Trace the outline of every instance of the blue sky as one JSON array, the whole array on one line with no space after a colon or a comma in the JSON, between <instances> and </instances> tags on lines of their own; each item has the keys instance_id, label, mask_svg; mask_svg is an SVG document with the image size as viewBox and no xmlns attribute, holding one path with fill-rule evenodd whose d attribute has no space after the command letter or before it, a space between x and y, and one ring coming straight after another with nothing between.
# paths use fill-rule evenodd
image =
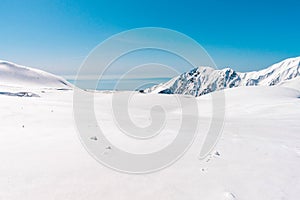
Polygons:
<instances>
[{"instance_id":1,"label":"blue sky","mask_svg":"<svg viewBox=\"0 0 300 200\"><path fill-rule=\"evenodd\" d=\"M237 70L244 71L261 69L286 58L300 55L299 1L292 0L278 1L218 1L214 0L200 1L166 1L162 0L140 1L96 1L80 0L76 1L40 0L30 1L22 0L0 0L0 59L7 60L21 64L39 68L58 74L75 74L78 68L85 57L95 46L113 34L133 28L150 26L170 28L188 35L193 38L203 46L213 58L217 65L221 67L230 66Z\"/></svg>"}]
</instances>

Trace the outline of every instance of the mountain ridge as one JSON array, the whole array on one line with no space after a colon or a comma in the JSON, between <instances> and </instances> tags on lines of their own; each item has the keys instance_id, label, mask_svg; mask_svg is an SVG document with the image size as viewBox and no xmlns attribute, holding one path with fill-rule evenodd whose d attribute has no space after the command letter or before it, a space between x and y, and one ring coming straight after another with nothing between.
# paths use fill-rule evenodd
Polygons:
<instances>
[{"instance_id":1,"label":"mountain ridge","mask_svg":"<svg viewBox=\"0 0 300 200\"><path fill-rule=\"evenodd\" d=\"M73 84L71 84L61 77L52 74L41 70L16 64L12 62L1 60L0 61L0 75L1 85L7 86L20 87L34 87L57 88L71 88Z\"/></svg>"},{"instance_id":2,"label":"mountain ridge","mask_svg":"<svg viewBox=\"0 0 300 200\"><path fill-rule=\"evenodd\" d=\"M238 72L229 67L222 69L215 69L211 67L201 67L195 68L176 77L165 83L160 84L144 90L141 92L148 93L177 94L182 94L186 95L199 96L216 91L229 88L243 86L268 86L279 85L288 80L290 80L300 76L300 55L299 57L291 58L286 59L278 63L276 63L267 68L258 71L246 72Z\"/></svg>"}]
</instances>

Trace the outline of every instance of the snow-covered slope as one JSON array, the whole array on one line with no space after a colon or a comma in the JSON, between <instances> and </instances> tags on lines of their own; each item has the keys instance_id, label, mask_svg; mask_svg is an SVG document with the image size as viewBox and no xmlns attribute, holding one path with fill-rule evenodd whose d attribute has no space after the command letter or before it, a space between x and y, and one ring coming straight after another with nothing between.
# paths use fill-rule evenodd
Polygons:
<instances>
[{"instance_id":1,"label":"snow-covered slope","mask_svg":"<svg viewBox=\"0 0 300 200\"><path fill-rule=\"evenodd\" d=\"M10 62L0 60L0 85L4 86L25 87L34 87L57 88L70 88L72 85L62 78L46 72L39 70L23 66L18 65Z\"/></svg>"},{"instance_id":2,"label":"snow-covered slope","mask_svg":"<svg viewBox=\"0 0 300 200\"><path fill-rule=\"evenodd\" d=\"M296 90L299 90L300 92L300 77L296 77L296 78L289 80L283 82L279 84L280 86L285 87L292 88Z\"/></svg>"},{"instance_id":3,"label":"snow-covered slope","mask_svg":"<svg viewBox=\"0 0 300 200\"><path fill-rule=\"evenodd\" d=\"M0 95L0 199L7 200L97 200L101 199L108 200L200 200L298 200L300 193L300 98L300 92L289 88L281 87L241 87L224 90L226 98L226 120L224 126L223 133L213 153L203 160L198 159L202 142L210 125L211 113L211 106L210 97L213 93L196 98L200 112L199 131L194 143L184 156L173 165L159 172L145 175L134 175L122 174L101 165L88 154L82 146L76 131L73 116L73 90L49 90L31 89L30 92L37 94L40 98L22 98L14 96ZM144 152L155 151L164 147L173 141L181 123L180 108L175 106L176 98L188 98L184 96L134 93L129 104L130 115L136 124L148 124L150 116L149 108L153 105L160 105L164 107L167 115L167 123L161 135L150 140L137 140L126 136L115 122L111 101L113 93L95 93L95 114L100 123L94 126L100 126L105 135L118 147L129 152ZM6 91L15 92L7 87ZM107 156L112 156L108 151Z\"/></svg>"},{"instance_id":4,"label":"snow-covered slope","mask_svg":"<svg viewBox=\"0 0 300 200\"><path fill-rule=\"evenodd\" d=\"M266 69L258 71L253 72L243 73L237 72L230 68L226 68L221 70L217 70L210 67L202 67L196 68L186 73L182 74L166 83L161 84L148 89L143 91L147 93L151 92L156 93L179 94L185 94L189 95L198 96L227 88L242 86L256 86L260 85L265 86L271 86L281 84L286 81L294 78L300 76L300 57L288 59L273 65Z\"/></svg>"}]
</instances>

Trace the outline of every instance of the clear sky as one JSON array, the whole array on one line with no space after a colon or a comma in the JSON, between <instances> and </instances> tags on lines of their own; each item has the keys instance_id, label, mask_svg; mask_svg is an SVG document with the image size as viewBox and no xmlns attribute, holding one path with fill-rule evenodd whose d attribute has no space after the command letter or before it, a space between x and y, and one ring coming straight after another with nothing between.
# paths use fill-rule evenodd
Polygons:
<instances>
[{"instance_id":1,"label":"clear sky","mask_svg":"<svg viewBox=\"0 0 300 200\"><path fill-rule=\"evenodd\" d=\"M61 0L0 0L0 59L14 62L25 65L40 68L58 74L68 75L75 74L78 68L85 57L95 46L113 34L133 28L149 26L170 28L184 33L198 41L210 54L218 66L222 67L229 66L240 71L245 71L261 69L286 58L300 55L300 17L299 13L300 1L295 0L275 1L219 1L215 0L197 1L166 1L162 0L138 1L115 1Z\"/></svg>"}]
</instances>

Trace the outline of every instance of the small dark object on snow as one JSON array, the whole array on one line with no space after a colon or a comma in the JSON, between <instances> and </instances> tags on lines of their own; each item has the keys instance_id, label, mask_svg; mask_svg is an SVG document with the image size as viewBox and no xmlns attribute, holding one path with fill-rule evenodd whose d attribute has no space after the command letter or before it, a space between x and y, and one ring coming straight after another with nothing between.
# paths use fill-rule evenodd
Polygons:
<instances>
[{"instance_id":1,"label":"small dark object on snow","mask_svg":"<svg viewBox=\"0 0 300 200\"><path fill-rule=\"evenodd\" d=\"M95 136L90 138L92 140L98 141L97 140L99 139Z\"/></svg>"}]
</instances>

